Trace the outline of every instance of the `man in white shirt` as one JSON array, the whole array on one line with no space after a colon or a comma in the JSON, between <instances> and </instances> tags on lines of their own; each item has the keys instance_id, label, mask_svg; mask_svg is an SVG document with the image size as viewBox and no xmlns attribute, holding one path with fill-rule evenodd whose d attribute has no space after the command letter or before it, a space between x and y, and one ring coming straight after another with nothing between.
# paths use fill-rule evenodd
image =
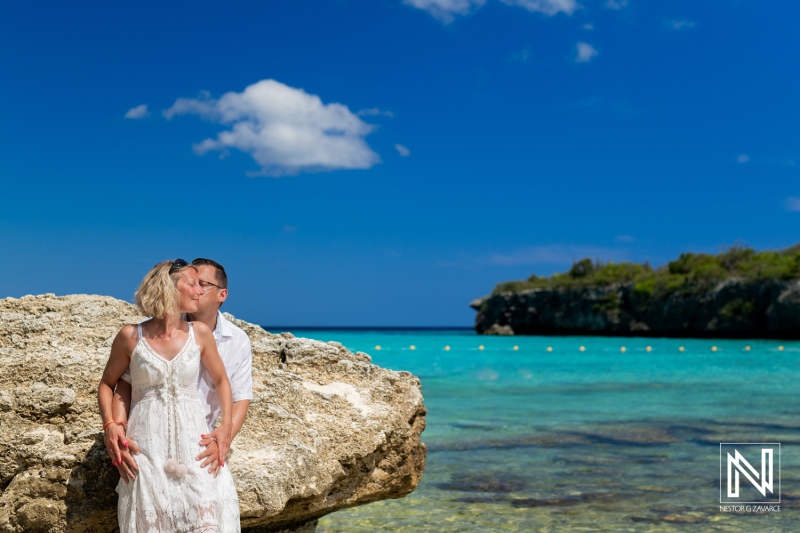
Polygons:
<instances>
[{"instance_id":1,"label":"man in white shirt","mask_svg":"<svg viewBox=\"0 0 800 533\"><path fill-rule=\"evenodd\" d=\"M197 258L192 263L198 270L199 283L204 292L200 298L198 312L187 316L187 320L204 322L212 331L222 360L230 381L233 401L231 442L243 426L252 396L252 355L250 341L245 332L224 318L219 310L228 296L226 272L220 264L209 259ZM198 382L198 394L205 410L206 421L211 432L221 409L213 381L204 369ZM130 377L127 371L117 384L112 407L115 419L126 421L128 415L131 394ZM211 466L208 471L216 476L219 470L218 454L215 440L202 438L199 445L206 447L195 460L203 460L201 467ZM138 447L128 438L128 449L121 448L122 460L118 467L121 476L126 482L134 477L138 469L130 450L138 454Z\"/></svg>"}]
</instances>

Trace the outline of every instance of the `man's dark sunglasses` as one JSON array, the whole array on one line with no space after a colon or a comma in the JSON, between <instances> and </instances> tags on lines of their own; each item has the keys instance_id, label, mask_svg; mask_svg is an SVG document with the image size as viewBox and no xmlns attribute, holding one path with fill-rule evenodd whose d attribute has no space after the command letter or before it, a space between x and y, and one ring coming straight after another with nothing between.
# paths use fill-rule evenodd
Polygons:
<instances>
[{"instance_id":1,"label":"man's dark sunglasses","mask_svg":"<svg viewBox=\"0 0 800 533\"><path fill-rule=\"evenodd\" d=\"M202 288L207 288L205 287L212 286L217 288L220 289L224 288L216 284L203 280L199 280L199 283Z\"/></svg>"},{"instance_id":2,"label":"man's dark sunglasses","mask_svg":"<svg viewBox=\"0 0 800 533\"><path fill-rule=\"evenodd\" d=\"M180 259L180 258L173 261L168 273L170 275L174 273L176 271L187 266L189 266L189 263L183 259Z\"/></svg>"}]
</instances>

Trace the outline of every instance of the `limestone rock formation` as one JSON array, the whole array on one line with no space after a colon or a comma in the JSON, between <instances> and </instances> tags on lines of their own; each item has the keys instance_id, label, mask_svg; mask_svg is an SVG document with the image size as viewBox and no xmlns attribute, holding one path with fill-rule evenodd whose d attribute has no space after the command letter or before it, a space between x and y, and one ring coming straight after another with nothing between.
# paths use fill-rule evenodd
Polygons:
<instances>
[{"instance_id":1,"label":"limestone rock formation","mask_svg":"<svg viewBox=\"0 0 800 533\"><path fill-rule=\"evenodd\" d=\"M501 325L495 323L482 332L482 333L486 335L509 336L514 336L514 330L508 325Z\"/></svg>"},{"instance_id":2,"label":"limestone rock formation","mask_svg":"<svg viewBox=\"0 0 800 533\"><path fill-rule=\"evenodd\" d=\"M243 531L312 531L317 518L336 510L409 494L419 482L425 464L426 448L420 440L426 417L418 379L407 372L395 372L372 365L367 353L351 353L338 343L296 338L287 333L276 335L229 316L252 340L254 397L245 425L233 443L228 463L238 487ZM114 337L122 325L140 320L133 305L110 297L79 295L57 297L50 295L0 299L0 532L110 532L116 530L117 472L106 455L96 400L96 389Z\"/></svg>"},{"instance_id":3,"label":"limestone rock formation","mask_svg":"<svg viewBox=\"0 0 800 533\"><path fill-rule=\"evenodd\" d=\"M766 338L800 339L800 280L749 282L732 278L705 289L689 292L677 291L661 297L653 297L637 292L633 284L621 284L599 287L536 289L495 294L474 301L470 304L477 312L475 327L478 333L491 334L499 333L560 335L571 334L594 335L713 337Z\"/></svg>"}]
</instances>

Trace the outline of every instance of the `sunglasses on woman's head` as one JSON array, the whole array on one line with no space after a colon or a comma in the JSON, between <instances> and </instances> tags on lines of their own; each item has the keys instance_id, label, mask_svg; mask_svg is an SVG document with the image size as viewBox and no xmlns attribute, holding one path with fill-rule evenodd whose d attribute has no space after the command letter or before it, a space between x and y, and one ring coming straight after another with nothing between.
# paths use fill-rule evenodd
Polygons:
<instances>
[{"instance_id":1,"label":"sunglasses on woman's head","mask_svg":"<svg viewBox=\"0 0 800 533\"><path fill-rule=\"evenodd\" d=\"M170 275L174 273L176 271L187 266L190 266L188 262L180 258L173 261L168 273Z\"/></svg>"}]
</instances>

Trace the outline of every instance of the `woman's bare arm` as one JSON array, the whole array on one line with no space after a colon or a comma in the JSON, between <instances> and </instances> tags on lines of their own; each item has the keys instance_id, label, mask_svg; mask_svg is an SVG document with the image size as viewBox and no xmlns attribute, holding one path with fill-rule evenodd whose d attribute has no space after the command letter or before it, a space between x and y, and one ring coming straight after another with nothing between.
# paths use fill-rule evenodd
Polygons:
<instances>
[{"instance_id":1,"label":"woman's bare arm","mask_svg":"<svg viewBox=\"0 0 800 533\"><path fill-rule=\"evenodd\" d=\"M127 423L130 409L130 405L132 392L132 388L130 383L122 379L117 382L114 392L112 404L112 414L115 421L122 421Z\"/></svg>"},{"instance_id":2,"label":"woman's bare arm","mask_svg":"<svg viewBox=\"0 0 800 533\"><path fill-rule=\"evenodd\" d=\"M112 406L115 385L130 363L130 357L135 345L134 337L135 327L130 324L121 329L112 343L111 352L98 387L98 403L104 428L106 448L113 463L117 466L121 460L119 446L127 444L123 428L114 422L114 414Z\"/></svg>"},{"instance_id":3,"label":"woman's bare arm","mask_svg":"<svg viewBox=\"0 0 800 533\"><path fill-rule=\"evenodd\" d=\"M127 421L129 416L132 393L132 389L131 384L123 379L119 379L117 383L114 392L112 404L112 412L113 420L122 425L126 436L127 445L123 444L126 447L119 449L121 460L118 466L120 476L126 483L134 479L138 471L138 466L133 456L139 453L137 444L127 435Z\"/></svg>"},{"instance_id":4,"label":"woman's bare arm","mask_svg":"<svg viewBox=\"0 0 800 533\"><path fill-rule=\"evenodd\" d=\"M220 466L224 466L224 462L231 442L232 422L232 396L230 384L224 365L219 355L213 335L210 329L203 322L193 322L195 330L195 336L201 349L201 360L203 365L209 373L214 382L222 413L222 424L204 437L216 439L219 452Z\"/></svg>"}]
</instances>

